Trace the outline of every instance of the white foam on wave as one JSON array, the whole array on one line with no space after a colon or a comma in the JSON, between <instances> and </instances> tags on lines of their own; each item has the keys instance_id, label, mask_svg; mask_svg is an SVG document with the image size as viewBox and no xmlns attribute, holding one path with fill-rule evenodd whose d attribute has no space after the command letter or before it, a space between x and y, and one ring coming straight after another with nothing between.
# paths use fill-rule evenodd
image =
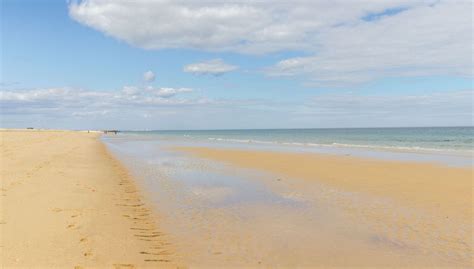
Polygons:
<instances>
[{"instance_id":1,"label":"white foam on wave","mask_svg":"<svg viewBox=\"0 0 474 269\"><path fill-rule=\"evenodd\" d=\"M213 137L209 137L208 140L213 141L226 142L237 143L256 144L279 145L287 146L308 147L333 148L353 148L375 150L403 152L426 153L439 153L471 155L474 154L474 150L464 149L431 148L416 146L401 146L379 145L355 144L350 144L334 142L329 144L317 143L290 142L270 141L247 139L236 139Z\"/></svg>"}]
</instances>

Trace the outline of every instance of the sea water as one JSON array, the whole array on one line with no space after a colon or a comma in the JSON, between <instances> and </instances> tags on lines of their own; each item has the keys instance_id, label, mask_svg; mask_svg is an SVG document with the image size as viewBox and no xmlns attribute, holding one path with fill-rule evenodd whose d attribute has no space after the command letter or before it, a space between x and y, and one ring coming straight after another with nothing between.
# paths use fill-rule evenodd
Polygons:
<instances>
[{"instance_id":1,"label":"sea water","mask_svg":"<svg viewBox=\"0 0 474 269\"><path fill-rule=\"evenodd\" d=\"M190 130L168 131L129 131L125 133L129 133L158 136L162 139L169 139L184 138L191 141L224 141L238 143L273 144L280 145L349 147L358 148L381 149L411 151L436 151L449 152L472 153L473 149L474 127L419 127L411 128L352 128L318 129L258 129L236 130Z\"/></svg>"},{"instance_id":2,"label":"sea water","mask_svg":"<svg viewBox=\"0 0 474 269\"><path fill-rule=\"evenodd\" d=\"M369 158L414 161L439 162L450 165L463 166L471 166L474 152L473 144L474 134L474 127L418 127L416 128L350 128L328 129L259 129L237 130L190 130L168 131L125 131L120 134L130 137L140 137L183 146L196 146L227 147L247 149L307 152L324 153L346 155L352 155Z\"/></svg>"}]
</instances>

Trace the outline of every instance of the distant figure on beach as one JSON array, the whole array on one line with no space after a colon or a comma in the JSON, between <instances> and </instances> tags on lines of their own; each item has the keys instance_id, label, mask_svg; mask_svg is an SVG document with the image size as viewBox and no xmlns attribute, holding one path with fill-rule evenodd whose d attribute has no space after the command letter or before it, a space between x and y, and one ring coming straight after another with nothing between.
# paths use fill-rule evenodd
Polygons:
<instances>
[{"instance_id":1,"label":"distant figure on beach","mask_svg":"<svg viewBox=\"0 0 474 269\"><path fill-rule=\"evenodd\" d=\"M116 130L104 130L104 132L103 130L104 134L112 133L116 134L120 131Z\"/></svg>"}]
</instances>

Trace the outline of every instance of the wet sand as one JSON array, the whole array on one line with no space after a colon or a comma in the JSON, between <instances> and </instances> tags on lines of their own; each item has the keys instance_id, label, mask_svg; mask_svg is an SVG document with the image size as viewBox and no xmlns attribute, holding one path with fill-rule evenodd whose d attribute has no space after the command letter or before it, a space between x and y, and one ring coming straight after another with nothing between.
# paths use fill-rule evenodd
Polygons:
<instances>
[{"instance_id":1,"label":"wet sand","mask_svg":"<svg viewBox=\"0 0 474 269\"><path fill-rule=\"evenodd\" d=\"M332 225L327 223L320 227L318 223L309 225L308 218L303 216L292 216L290 222L301 221L301 225L297 225L305 235L299 239L310 249L315 250L314 255L308 256L309 264L304 262L304 249L300 252L294 248L295 252L292 256L299 256L300 260L294 260L289 263L276 262L276 264L334 266L448 266L471 267L473 258L472 234L473 230L473 186L472 167L450 167L436 164L365 159L348 156L338 156L318 154L269 152L260 151L198 147L172 147L179 152L184 152L196 157L229 164L233 166L272 174L274 176L263 182L272 190L290 198L314 202L311 206L319 206L330 212L342 212L337 218L333 216L324 218L338 221ZM271 227L279 224L264 221L268 232L275 231ZM286 218L282 217L277 221L284 226ZM292 230L293 238L302 235ZM284 213L291 217L295 210L291 211ZM338 258L337 252L343 255L343 259ZM327 255L317 255L318 251ZM282 235L274 233L274 237Z\"/></svg>"},{"instance_id":2,"label":"wet sand","mask_svg":"<svg viewBox=\"0 0 474 269\"><path fill-rule=\"evenodd\" d=\"M425 163L386 161L382 161L342 156L310 154L286 153L194 147L179 147L175 149L192 153L198 156L231 163L242 167L260 169L276 173L287 177L305 179L309 181L318 181L348 191L365 192L384 197L390 197L408 205L425 207L441 212L447 216L466 218L472 218L473 168L459 168Z\"/></svg>"},{"instance_id":3,"label":"wet sand","mask_svg":"<svg viewBox=\"0 0 474 269\"><path fill-rule=\"evenodd\" d=\"M1 233L1 268L126 268L165 267L173 265L173 250L166 237L156 226L156 217L151 217L151 211L127 172L108 152L103 144L98 140L99 133L60 131L14 131L2 130L0 134L1 140L1 217L0 221Z\"/></svg>"}]
</instances>

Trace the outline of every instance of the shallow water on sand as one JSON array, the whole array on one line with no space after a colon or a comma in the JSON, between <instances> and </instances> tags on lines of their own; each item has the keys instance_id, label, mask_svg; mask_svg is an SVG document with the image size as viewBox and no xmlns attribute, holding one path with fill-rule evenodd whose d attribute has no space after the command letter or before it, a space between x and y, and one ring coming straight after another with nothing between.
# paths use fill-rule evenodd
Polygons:
<instances>
[{"instance_id":1,"label":"shallow water on sand","mask_svg":"<svg viewBox=\"0 0 474 269\"><path fill-rule=\"evenodd\" d=\"M126 166L146 191L158 214L157 220L161 229L170 236L183 262L192 265L215 266L223 265L246 266L261 265L278 266L348 266L418 265L423 266L438 265L469 265L471 244L462 240L472 228L447 221L432 222L430 216L423 212L397 206L389 200L379 197L370 197L355 193L342 192L316 183L307 186L295 179L281 178L275 175L233 167L222 163L199 159L171 150L172 143L148 138L119 136L103 138L108 147ZM443 241L442 236L462 239L454 248L450 242ZM425 227L433 227L432 233ZM440 233L439 239L432 234Z\"/></svg>"}]
</instances>

